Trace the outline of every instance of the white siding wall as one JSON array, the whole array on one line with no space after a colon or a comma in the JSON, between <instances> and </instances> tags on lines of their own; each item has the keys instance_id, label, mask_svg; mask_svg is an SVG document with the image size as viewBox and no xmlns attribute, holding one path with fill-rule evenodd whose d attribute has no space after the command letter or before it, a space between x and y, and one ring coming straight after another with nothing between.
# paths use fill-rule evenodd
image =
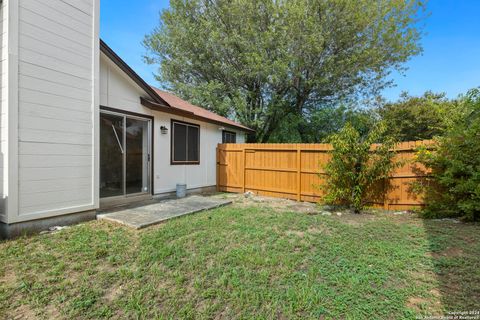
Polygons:
<instances>
[{"instance_id":1,"label":"white siding wall","mask_svg":"<svg viewBox=\"0 0 480 320\"><path fill-rule=\"evenodd\" d=\"M8 189L6 175L7 170L6 170L5 166L8 162L6 161L7 155L7 129L8 131L7 122L7 108L8 106L6 102L7 80L7 43L7 38L6 34L8 21L8 16L6 8L5 10L6 2L4 0L0 5L0 175L2 182L0 185L0 221L6 221L6 211L5 204L6 192Z\"/></svg>"},{"instance_id":2,"label":"white siding wall","mask_svg":"<svg viewBox=\"0 0 480 320\"><path fill-rule=\"evenodd\" d=\"M186 183L188 189L209 186L216 185L216 145L222 142L222 132L217 125L150 110L140 104L140 97L148 97L145 92L106 57L102 53L100 61L100 105L155 117L154 118L154 164L154 194L174 191L177 183ZM171 118L200 125L200 165L170 165L170 146ZM240 144L245 141L243 132L237 132L237 140ZM160 134L160 126L169 127L168 134Z\"/></svg>"},{"instance_id":3,"label":"white siding wall","mask_svg":"<svg viewBox=\"0 0 480 320\"><path fill-rule=\"evenodd\" d=\"M98 83L96 82L98 69L98 0L18 0L18 7L18 198L18 214L8 221L21 221L92 209L97 206L97 199L96 140L98 113Z\"/></svg>"}]
</instances>

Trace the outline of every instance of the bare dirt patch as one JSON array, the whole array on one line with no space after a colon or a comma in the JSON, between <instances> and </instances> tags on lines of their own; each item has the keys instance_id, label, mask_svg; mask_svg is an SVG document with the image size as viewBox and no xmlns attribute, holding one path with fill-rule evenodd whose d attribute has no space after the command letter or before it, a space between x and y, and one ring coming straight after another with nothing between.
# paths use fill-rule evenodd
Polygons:
<instances>
[{"instance_id":1,"label":"bare dirt patch","mask_svg":"<svg viewBox=\"0 0 480 320\"><path fill-rule=\"evenodd\" d=\"M22 320L26 320L39 319L35 312L28 306L28 305L24 304L14 310L11 314L7 314L5 319Z\"/></svg>"},{"instance_id":2,"label":"bare dirt patch","mask_svg":"<svg viewBox=\"0 0 480 320\"><path fill-rule=\"evenodd\" d=\"M295 212L300 214L317 215L327 216L336 219L345 224L357 227L361 227L365 224L388 216L389 220L398 223L413 223L421 226L422 219L412 219L415 215L408 211L400 211L396 212L390 211L386 211L382 209L369 209L360 214L356 214L352 211L348 209L336 208L325 209L325 208L316 203L304 202L298 202L294 200L254 195L256 194L248 192L246 193L227 193L214 195L220 197L231 200L234 206L242 208L249 207L265 207L277 212ZM308 234L331 234L331 230L326 227L320 227L316 230L310 230Z\"/></svg>"},{"instance_id":3,"label":"bare dirt patch","mask_svg":"<svg viewBox=\"0 0 480 320\"><path fill-rule=\"evenodd\" d=\"M422 272L418 271L412 271L410 274L410 278L414 281L420 285L422 283L433 283L436 279L436 274L431 270L423 270Z\"/></svg>"},{"instance_id":4,"label":"bare dirt patch","mask_svg":"<svg viewBox=\"0 0 480 320\"><path fill-rule=\"evenodd\" d=\"M455 247L450 247L440 252L437 252L431 253L431 256L436 259L443 258L441 257L452 258L459 257L463 256L463 251L461 248Z\"/></svg>"},{"instance_id":5,"label":"bare dirt patch","mask_svg":"<svg viewBox=\"0 0 480 320\"><path fill-rule=\"evenodd\" d=\"M318 226L313 227L313 226L308 228L307 231L310 234L315 235L322 234L327 235L331 235L332 233L331 229L325 226L318 225Z\"/></svg>"},{"instance_id":6,"label":"bare dirt patch","mask_svg":"<svg viewBox=\"0 0 480 320\"><path fill-rule=\"evenodd\" d=\"M438 297L442 296L441 295L440 291L436 288L432 289L429 291L433 296L438 298Z\"/></svg>"},{"instance_id":7,"label":"bare dirt patch","mask_svg":"<svg viewBox=\"0 0 480 320\"><path fill-rule=\"evenodd\" d=\"M438 295L434 294L431 290L432 298L416 297L412 297L407 300L406 306L411 309L418 313L425 312L431 315L442 315L442 304L440 300L440 296L438 291Z\"/></svg>"},{"instance_id":8,"label":"bare dirt patch","mask_svg":"<svg viewBox=\"0 0 480 320\"><path fill-rule=\"evenodd\" d=\"M318 205L314 203L304 202L299 202L292 200L287 199L270 197L258 196L250 193L244 194L235 194L225 194L219 195L232 201L234 206L241 207L267 207L280 212L291 211L295 212L312 214L316 214L320 212Z\"/></svg>"},{"instance_id":9,"label":"bare dirt patch","mask_svg":"<svg viewBox=\"0 0 480 320\"><path fill-rule=\"evenodd\" d=\"M104 296L104 298L107 302L111 303L118 299L121 295L123 291L123 286L119 285L121 286L114 286L109 288Z\"/></svg>"},{"instance_id":10,"label":"bare dirt patch","mask_svg":"<svg viewBox=\"0 0 480 320\"><path fill-rule=\"evenodd\" d=\"M307 231L309 232L307 233L315 234L319 234L323 232L325 230L322 230L318 228L314 227L310 227Z\"/></svg>"},{"instance_id":11,"label":"bare dirt patch","mask_svg":"<svg viewBox=\"0 0 480 320\"><path fill-rule=\"evenodd\" d=\"M341 221L343 223L354 226L361 226L365 224L366 223L373 221L379 217L375 216L377 215L361 213L363 214L345 213L340 217L336 218Z\"/></svg>"},{"instance_id":12,"label":"bare dirt patch","mask_svg":"<svg viewBox=\"0 0 480 320\"><path fill-rule=\"evenodd\" d=\"M287 208L292 211L305 213L310 214L317 214L319 213L319 209L317 205L312 203L304 202L294 202L293 204L289 204Z\"/></svg>"},{"instance_id":13,"label":"bare dirt patch","mask_svg":"<svg viewBox=\"0 0 480 320\"><path fill-rule=\"evenodd\" d=\"M325 209L317 203L303 202L287 199L254 195L256 194L248 192L244 194L240 193L234 193L218 194L214 197L221 197L232 201L234 206L243 208L248 207L266 207L278 212L293 212L314 215L320 215L331 216L339 219L344 223L355 226L360 226L366 223L387 215L394 221L398 221L400 223L411 222L413 214L407 211L390 212L380 209L370 209L360 214L354 214L351 210L338 208L339 209ZM421 224L421 218L416 223Z\"/></svg>"},{"instance_id":14,"label":"bare dirt patch","mask_svg":"<svg viewBox=\"0 0 480 320\"><path fill-rule=\"evenodd\" d=\"M297 230L288 230L284 233L286 233L286 235L294 235L298 237L303 238L305 236L305 232Z\"/></svg>"},{"instance_id":15,"label":"bare dirt patch","mask_svg":"<svg viewBox=\"0 0 480 320\"><path fill-rule=\"evenodd\" d=\"M48 319L61 319L65 317L62 317L57 306L52 305L48 305L45 309L45 314L46 314Z\"/></svg>"},{"instance_id":16,"label":"bare dirt patch","mask_svg":"<svg viewBox=\"0 0 480 320\"><path fill-rule=\"evenodd\" d=\"M427 304L428 301L424 298L418 297L412 297L407 300L406 306L411 309L415 310L416 312L420 312L422 308L421 306Z\"/></svg>"},{"instance_id":17,"label":"bare dirt patch","mask_svg":"<svg viewBox=\"0 0 480 320\"><path fill-rule=\"evenodd\" d=\"M17 277L14 271L10 269L6 269L2 277L0 277L0 283L2 283L6 285L7 286L13 286L15 285L17 281Z\"/></svg>"}]
</instances>

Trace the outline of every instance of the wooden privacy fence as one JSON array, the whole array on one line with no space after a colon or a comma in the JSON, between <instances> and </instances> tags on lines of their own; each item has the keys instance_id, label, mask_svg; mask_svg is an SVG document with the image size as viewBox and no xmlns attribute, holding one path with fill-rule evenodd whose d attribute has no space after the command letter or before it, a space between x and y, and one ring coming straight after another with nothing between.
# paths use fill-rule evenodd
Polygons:
<instances>
[{"instance_id":1,"label":"wooden privacy fence","mask_svg":"<svg viewBox=\"0 0 480 320\"><path fill-rule=\"evenodd\" d=\"M259 195L286 198L300 201L317 202L321 200L324 192L318 187L325 183L325 173L323 168L330 158L331 145L327 144L219 144L217 148L217 187L219 191L243 193L249 191ZM412 182L426 177L426 171L424 166L414 160L416 149L421 146L431 146L433 142L429 140L422 141L404 142L397 145L397 152L394 161L401 161L402 165L392 172L387 183L390 187L379 189L378 193L374 198L373 205L392 210L405 210L423 206L423 197L412 189Z\"/></svg>"}]
</instances>

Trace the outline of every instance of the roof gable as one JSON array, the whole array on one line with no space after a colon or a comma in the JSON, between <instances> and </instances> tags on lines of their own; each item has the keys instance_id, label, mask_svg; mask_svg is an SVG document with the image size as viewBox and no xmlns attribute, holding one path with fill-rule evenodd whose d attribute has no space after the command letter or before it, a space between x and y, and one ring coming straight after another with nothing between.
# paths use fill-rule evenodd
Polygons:
<instances>
[{"instance_id":1,"label":"roof gable","mask_svg":"<svg viewBox=\"0 0 480 320\"><path fill-rule=\"evenodd\" d=\"M155 102L165 106L169 106L169 104L160 97L139 75L118 56L103 40L100 40L100 50L126 74L150 96Z\"/></svg>"},{"instance_id":2,"label":"roof gable","mask_svg":"<svg viewBox=\"0 0 480 320\"><path fill-rule=\"evenodd\" d=\"M152 100L140 98L142 105L155 110L172 114L180 115L185 117L232 127L245 131L253 132L253 130L236 122L205 109L194 105L178 97L173 94L156 88L149 85L129 66L102 40L100 40L100 50L139 86L147 93Z\"/></svg>"}]
</instances>

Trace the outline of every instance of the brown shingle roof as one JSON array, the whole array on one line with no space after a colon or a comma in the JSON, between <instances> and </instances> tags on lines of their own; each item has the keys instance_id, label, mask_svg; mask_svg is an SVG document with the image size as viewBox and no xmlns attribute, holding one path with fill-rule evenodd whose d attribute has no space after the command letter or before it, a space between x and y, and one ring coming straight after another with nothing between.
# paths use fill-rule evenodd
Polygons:
<instances>
[{"instance_id":1,"label":"brown shingle roof","mask_svg":"<svg viewBox=\"0 0 480 320\"><path fill-rule=\"evenodd\" d=\"M180 98L169 92L158 89L159 88L152 87L160 97L168 103L171 107L179 109L190 112L199 117L218 122L248 131L253 131L253 130L243 125L224 117L200 107L194 105Z\"/></svg>"}]
</instances>

